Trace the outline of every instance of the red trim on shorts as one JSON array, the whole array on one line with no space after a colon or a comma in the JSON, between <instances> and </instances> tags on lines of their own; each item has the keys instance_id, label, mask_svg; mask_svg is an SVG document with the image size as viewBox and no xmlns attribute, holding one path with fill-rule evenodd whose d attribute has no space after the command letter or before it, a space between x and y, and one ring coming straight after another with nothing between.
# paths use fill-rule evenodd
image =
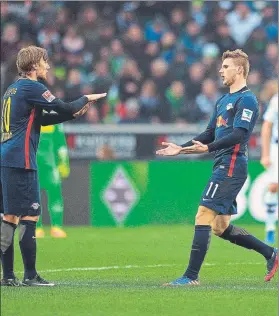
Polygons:
<instances>
[{"instance_id":1,"label":"red trim on shorts","mask_svg":"<svg viewBox=\"0 0 279 316\"><path fill-rule=\"evenodd\" d=\"M232 177L235 164L236 159L237 157L237 153L238 153L240 148L240 144L236 144L238 145L235 145L234 151L232 156L229 170L228 175L230 177Z\"/></svg>"},{"instance_id":2,"label":"red trim on shorts","mask_svg":"<svg viewBox=\"0 0 279 316\"><path fill-rule=\"evenodd\" d=\"M30 169L30 154L29 150L30 136L32 126L34 119L35 113L35 109L32 109L29 119L29 120L25 137L25 167L26 169Z\"/></svg>"}]
</instances>

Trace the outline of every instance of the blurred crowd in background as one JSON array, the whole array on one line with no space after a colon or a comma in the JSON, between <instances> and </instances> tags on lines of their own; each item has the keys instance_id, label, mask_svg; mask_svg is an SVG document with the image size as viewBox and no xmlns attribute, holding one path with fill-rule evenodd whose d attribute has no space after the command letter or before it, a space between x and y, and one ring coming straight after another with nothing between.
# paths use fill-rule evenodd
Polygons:
<instances>
[{"instance_id":1,"label":"blurred crowd in background","mask_svg":"<svg viewBox=\"0 0 279 316\"><path fill-rule=\"evenodd\" d=\"M66 101L70 101L84 94L107 92L109 97L90 108L86 116L72 122L101 123L199 123L208 120L216 101L226 90L222 85L218 75L222 53L227 50L241 48L249 55L251 66L248 82L249 88L257 95L263 112L270 97L268 90L271 85L277 84L278 72L278 1L202 1L198 0L189 2L157 2L153 1L115 2L45 1L1 2L1 94L17 76L15 60L18 49L33 44L46 48L49 55L51 68L47 84L54 95Z\"/></svg>"}]
</instances>

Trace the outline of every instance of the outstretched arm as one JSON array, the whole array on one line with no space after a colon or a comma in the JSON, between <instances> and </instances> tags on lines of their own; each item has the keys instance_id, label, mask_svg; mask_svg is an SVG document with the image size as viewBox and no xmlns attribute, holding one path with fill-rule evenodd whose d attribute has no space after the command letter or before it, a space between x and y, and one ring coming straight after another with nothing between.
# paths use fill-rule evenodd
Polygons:
<instances>
[{"instance_id":1,"label":"outstretched arm","mask_svg":"<svg viewBox=\"0 0 279 316\"><path fill-rule=\"evenodd\" d=\"M229 134L224 137L223 137L216 141L208 144L208 145L202 143L198 141L193 141L194 145L189 147L183 148L182 149L180 153L189 154L196 154L201 153L212 152L223 149L231 147L237 144L242 143L247 133L247 130L243 128L235 128L232 133Z\"/></svg>"},{"instance_id":2,"label":"outstretched arm","mask_svg":"<svg viewBox=\"0 0 279 316\"><path fill-rule=\"evenodd\" d=\"M215 134L215 128L208 126L206 130L197 136L193 139L181 145L181 147L185 147L192 146L193 144L193 140L198 141L204 144L208 144L214 141L214 136L215 138L214 132Z\"/></svg>"},{"instance_id":3,"label":"outstretched arm","mask_svg":"<svg viewBox=\"0 0 279 316\"><path fill-rule=\"evenodd\" d=\"M41 124L42 126L53 125L65 122L71 120L72 120L75 118L72 114L66 113L55 113L57 112L48 113L44 111L42 115L41 122Z\"/></svg>"},{"instance_id":4,"label":"outstretched arm","mask_svg":"<svg viewBox=\"0 0 279 316\"><path fill-rule=\"evenodd\" d=\"M65 102L57 98L41 83L33 81L26 88L26 101L33 107L43 109L48 112L54 111L58 113L65 114L71 114L74 118L83 115L88 109L90 105L89 101L90 102L95 101L106 96L106 93L98 94L85 95L76 100L69 102Z\"/></svg>"}]
</instances>

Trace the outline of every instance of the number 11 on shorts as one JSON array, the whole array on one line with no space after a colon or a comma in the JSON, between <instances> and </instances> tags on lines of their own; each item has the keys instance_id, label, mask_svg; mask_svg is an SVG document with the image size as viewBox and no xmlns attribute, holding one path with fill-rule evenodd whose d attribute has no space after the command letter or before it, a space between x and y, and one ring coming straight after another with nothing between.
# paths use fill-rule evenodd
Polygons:
<instances>
[{"instance_id":1,"label":"number 11 on shorts","mask_svg":"<svg viewBox=\"0 0 279 316\"><path fill-rule=\"evenodd\" d=\"M212 193L211 198L213 198L219 186L219 184L215 184L214 186L214 182L210 182L210 184L209 188L206 193L206 196L209 196L210 192L213 186L213 188L214 188Z\"/></svg>"}]
</instances>

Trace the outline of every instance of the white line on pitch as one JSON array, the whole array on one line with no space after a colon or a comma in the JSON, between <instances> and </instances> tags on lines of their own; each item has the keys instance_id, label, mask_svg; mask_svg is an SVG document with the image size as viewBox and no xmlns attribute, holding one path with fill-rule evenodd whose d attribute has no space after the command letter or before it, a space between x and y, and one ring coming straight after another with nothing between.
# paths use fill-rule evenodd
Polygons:
<instances>
[{"instance_id":1,"label":"white line on pitch","mask_svg":"<svg viewBox=\"0 0 279 316\"><path fill-rule=\"evenodd\" d=\"M39 272L42 273L51 273L61 272L82 271L100 271L104 270L123 269L135 269L150 268L171 267L175 266L179 266L179 264L158 264L156 265L145 265L141 266L139 265L113 266L93 267L78 267L74 268L54 269L43 270ZM261 265L264 263L256 262L242 262L244 263L236 262L231 262L224 264L227 265ZM204 263L204 266L216 266L219 264L215 263ZM21 272L16 272L19 273L23 273Z\"/></svg>"}]
</instances>

